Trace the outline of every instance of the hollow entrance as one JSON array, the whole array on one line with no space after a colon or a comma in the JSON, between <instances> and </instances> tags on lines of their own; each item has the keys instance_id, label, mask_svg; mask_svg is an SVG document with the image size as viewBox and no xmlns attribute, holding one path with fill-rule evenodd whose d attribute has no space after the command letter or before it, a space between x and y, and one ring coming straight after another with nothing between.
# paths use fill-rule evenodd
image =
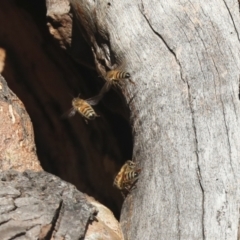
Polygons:
<instances>
[{"instance_id":1,"label":"hollow entrance","mask_svg":"<svg viewBox=\"0 0 240 240\"><path fill-rule=\"evenodd\" d=\"M6 50L7 56L3 75L11 89L23 102L29 114L33 124L38 157L45 171L52 173L73 184L81 191L93 197L111 209L118 219L123 199L119 191L112 186L114 177L121 166L127 159L131 159L133 146L130 125L129 127L127 108L118 93L113 90L109 92L95 109L100 117L86 124L81 116L77 114L72 118L61 121L61 115L71 107L72 96L76 96L81 92L83 98L91 97L97 94L103 84L103 80L99 79L96 71L81 66L72 60L54 41L48 32L46 24L46 17L45 1L18 0L14 1L0 1L0 20L5 23L0 30L0 47Z\"/></svg>"}]
</instances>

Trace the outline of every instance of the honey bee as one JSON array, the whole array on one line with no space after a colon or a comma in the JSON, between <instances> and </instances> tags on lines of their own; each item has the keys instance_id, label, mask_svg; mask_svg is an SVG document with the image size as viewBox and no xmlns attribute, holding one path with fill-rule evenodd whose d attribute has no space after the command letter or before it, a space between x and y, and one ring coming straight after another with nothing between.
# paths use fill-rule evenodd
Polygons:
<instances>
[{"instance_id":1,"label":"honey bee","mask_svg":"<svg viewBox=\"0 0 240 240\"><path fill-rule=\"evenodd\" d=\"M77 98L73 98L72 103L72 107L68 112L63 115L63 118L67 117L71 117L75 115L77 111L82 117L84 117L85 122L87 123L87 120L93 120L97 117L100 117L96 113L92 107L92 106L97 104L98 103L100 99L99 96L95 96L95 97L87 99L84 100L78 97Z\"/></svg>"},{"instance_id":2,"label":"honey bee","mask_svg":"<svg viewBox=\"0 0 240 240\"><path fill-rule=\"evenodd\" d=\"M111 70L107 72L105 77L107 81L112 81L116 83L120 80L125 79L129 79L130 77L130 73L122 71L116 70Z\"/></svg>"},{"instance_id":3,"label":"honey bee","mask_svg":"<svg viewBox=\"0 0 240 240\"><path fill-rule=\"evenodd\" d=\"M130 73L118 70L111 70L107 72L104 78L105 78L106 82L103 87L100 91L99 96L101 96L106 93L106 92L110 90L111 86L120 86L122 80L127 79L133 84L136 84L129 78L131 77Z\"/></svg>"},{"instance_id":4,"label":"honey bee","mask_svg":"<svg viewBox=\"0 0 240 240\"><path fill-rule=\"evenodd\" d=\"M128 160L122 167L116 176L114 180L114 181L113 185L122 191L127 190L129 193L138 179L139 174L141 171L141 169L137 169L136 165L137 164L130 160Z\"/></svg>"}]
</instances>

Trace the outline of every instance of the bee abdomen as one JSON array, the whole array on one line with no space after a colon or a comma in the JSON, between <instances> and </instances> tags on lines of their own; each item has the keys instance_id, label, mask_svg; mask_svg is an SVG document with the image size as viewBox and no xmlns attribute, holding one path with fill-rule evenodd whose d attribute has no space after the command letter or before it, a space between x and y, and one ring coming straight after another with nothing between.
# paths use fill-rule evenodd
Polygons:
<instances>
[{"instance_id":1,"label":"bee abdomen","mask_svg":"<svg viewBox=\"0 0 240 240\"><path fill-rule=\"evenodd\" d=\"M130 74L128 72L120 71L118 73L117 71L116 78L119 79L123 79L131 77L130 76Z\"/></svg>"},{"instance_id":2,"label":"bee abdomen","mask_svg":"<svg viewBox=\"0 0 240 240\"><path fill-rule=\"evenodd\" d=\"M125 179L127 180L125 181L128 181L136 179L138 176L139 175L138 172L134 171L129 171L131 172L126 173Z\"/></svg>"},{"instance_id":3,"label":"bee abdomen","mask_svg":"<svg viewBox=\"0 0 240 240\"><path fill-rule=\"evenodd\" d=\"M96 115L93 109L89 107L87 109L86 107L83 111L83 115L87 118L93 120L91 119L95 119Z\"/></svg>"}]
</instances>

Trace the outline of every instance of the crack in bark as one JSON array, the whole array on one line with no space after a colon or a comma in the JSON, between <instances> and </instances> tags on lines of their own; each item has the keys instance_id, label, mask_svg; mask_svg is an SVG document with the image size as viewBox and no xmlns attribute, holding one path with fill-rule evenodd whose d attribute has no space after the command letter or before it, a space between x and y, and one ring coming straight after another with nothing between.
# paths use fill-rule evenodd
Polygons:
<instances>
[{"instance_id":1,"label":"crack in bark","mask_svg":"<svg viewBox=\"0 0 240 240\"><path fill-rule=\"evenodd\" d=\"M232 164L232 158L231 154L232 156L231 152L232 154L231 148L230 139L228 125L227 127L226 114L224 108L224 106L223 101L221 96L220 99L222 106L223 114L225 129L226 127L227 140L229 152L230 164L235 180L236 179L234 170Z\"/></svg>"},{"instance_id":2,"label":"crack in bark","mask_svg":"<svg viewBox=\"0 0 240 240\"><path fill-rule=\"evenodd\" d=\"M188 96L190 109L192 117L192 122L193 130L195 138L195 144L197 163L197 174L199 182L200 187L202 192L202 235L203 239L207 239L205 237L205 229L204 224L205 210L204 206L205 202L204 187L203 189L202 181L201 170L199 160L199 154L197 135L195 120L194 116L194 112L192 104L192 99L190 91L190 86L188 82L183 77L182 71L182 67L174 51L170 47L165 40L161 34L160 34L154 29L146 15L144 13L144 6L142 1L141 0L142 5L142 9L139 9L141 13L147 22L149 26L154 33L156 35L159 37L170 52L174 57L176 61L180 68L180 76L183 82L187 83L188 91ZM180 238L180 229L179 231L180 219L178 215L178 222L179 240ZM198 34L206 50L206 46L199 33ZM178 213L180 213L179 209L177 204L177 209Z\"/></svg>"},{"instance_id":3,"label":"crack in bark","mask_svg":"<svg viewBox=\"0 0 240 240\"><path fill-rule=\"evenodd\" d=\"M144 12L144 6L142 1L141 0L142 9L139 8L140 11L150 28L157 37L160 38L163 43L173 56L180 69L180 75L181 79L185 84L185 79L183 77L182 71L182 67L180 62L177 57L175 52L173 50L167 43L166 41L161 34L154 29L149 20Z\"/></svg>"},{"instance_id":4,"label":"crack in bark","mask_svg":"<svg viewBox=\"0 0 240 240\"><path fill-rule=\"evenodd\" d=\"M230 10L225 1L226 0L223 0L224 3L227 9L233 24L235 31L237 35L238 40L240 43L240 39L239 34L236 27L233 17Z\"/></svg>"},{"instance_id":5,"label":"crack in bark","mask_svg":"<svg viewBox=\"0 0 240 240\"><path fill-rule=\"evenodd\" d=\"M144 13L144 6L142 1L141 0L142 5L142 9L139 9L141 13L145 19L151 29L154 33L156 35L160 38L166 47L174 57L174 58L178 65L180 69L180 75L181 79L185 84L185 81L182 74L182 67L180 62L177 57L175 53L170 47L167 43L166 41L161 34L160 34L154 29L146 15ZM178 203L177 198L177 194L175 185L173 180L173 186L175 194L176 200L177 217L177 221L178 237L179 240L181 239L180 221L180 212Z\"/></svg>"},{"instance_id":6,"label":"crack in bark","mask_svg":"<svg viewBox=\"0 0 240 240\"><path fill-rule=\"evenodd\" d=\"M202 180L201 171L199 160L199 152L197 136L196 123L195 124L194 112L192 104L192 99L190 91L190 86L187 80L188 94L189 104L192 118L192 122L193 130L195 138L195 146L197 162L197 174L199 183L202 193L202 236L204 240L205 238L205 232L204 221L205 211L204 206L205 200L204 189L202 184Z\"/></svg>"},{"instance_id":7,"label":"crack in bark","mask_svg":"<svg viewBox=\"0 0 240 240\"><path fill-rule=\"evenodd\" d=\"M14 207L11 209L5 211L0 214L7 214L15 211L17 208L15 205L15 204L14 202ZM0 224L1 226L1 222Z\"/></svg>"},{"instance_id":8,"label":"crack in bark","mask_svg":"<svg viewBox=\"0 0 240 240\"><path fill-rule=\"evenodd\" d=\"M26 232L22 232L20 233L19 233L14 236L10 238L9 239L9 240L13 240L18 238L19 237L26 235Z\"/></svg>"},{"instance_id":9,"label":"crack in bark","mask_svg":"<svg viewBox=\"0 0 240 240\"><path fill-rule=\"evenodd\" d=\"M32 226L26 229L26 230L16 234L16 235L8 239L9 240L19 239L17 238L23 236L27 234L27 230L28 231L41 224L36 224Z\"/></svg>"},{"instance_id":10,"label":"crack in bark","mask_svg":"<svg viewBox=\"0 0 240 240\"><path fill-rule=\"evenodd\" d=\"M2 220L4 221L0 222L0 226L12 220L12 218L8 218L10 219Z\"/></svg>"},{"instance_id":11,"label":"crack in bark","mask_svg":"<svg viewBox=\"0 0 240 240\"><path fill-rule=\"evenodd\" d=\"M239 79L238 84L239 82L238 95L240 101L240 76L239 74Z\"/></svg>"},{"instance_id":12,"label":"crack in bark","mask_svg":"<svg viewBox=\"0 0 240 240\"><path fill-rule=\"evenodd\" d=\"M48 233L45 238L45 239L49 239L49 240L53 238L54 238L56 232L57 232L62 216L64 209L64 205L63 200L61 200L59 206L56 210L51 224L52 224L52 225Z\"/></svg>"}]
</instances>

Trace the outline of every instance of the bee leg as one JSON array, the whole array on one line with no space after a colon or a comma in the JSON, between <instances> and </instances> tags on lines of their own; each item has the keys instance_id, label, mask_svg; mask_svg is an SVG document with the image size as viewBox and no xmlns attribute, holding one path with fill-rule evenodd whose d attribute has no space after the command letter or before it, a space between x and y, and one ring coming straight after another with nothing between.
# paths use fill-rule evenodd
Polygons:
<instances>
[{"instance_id":1,"label":"bee leg","mask_svg":"<svg viewBox=\"0 0 240 240\"><path fill-rule=\"evenodd\" d=\"M138 176L132 183L129 187L128 190L130 192L135 189L136 189L136 183L138 180Z\"/></svg>"},{"instance_id":2,"label":"bee leg","mask_svg":"<svg viewBox=\"0 0 240 240\"><path fill-rule=\"evenodd\" d=\"M134 190L135 188L136 190L136 185L135 184L131 186L130 191Z\"/></svg>"},{"instance_id":3,"label":"bee leg","mask_svg":"<svg viewBox=\"0 0 240 240\"><path fill-rule=\"evenodd\" d=\"M125 195L123 191L121 191L121 194L125 200L126 197L126 193Z\"/></svg>"},{"instance_id":4,"label":"bee leg","mask_svg":"<svg viewBox=\"0 0 240 240\"><path fill-rule=\"evenodd\" d=\"M118 88L121 87L121 86L119 82L113 82L112 85L114 88Z\"/></svg>"},{"instance_id":5,"label":"bee leg","mask_svg":"<svg viewBox=\"0 0 240 240\"><path fill-rule=\"evenodd\" d=\"M88 124L88 120L86 119L84 119L85 123Z\"/></svg>"},{"instance_id":6,"label":"bee leg","mask_svg":"<svg viewBox=\"0 0 240 240\"><path fill-rule=\"evenodd\" d=\"M134 83L130 78L128 80L133 84L135 85L135 81Z\"/></svg>"},{"instance_id":7,"label":"bee leg","mask_svg":"<svg viewBox=\"0 0 240 240\"><path fill-rule=\"evenodd\" d=\"M124 189L129 193L130 193L131 189L131 185L127 185L127 187L126 185Z\"/></svg>"}]
</instances>

